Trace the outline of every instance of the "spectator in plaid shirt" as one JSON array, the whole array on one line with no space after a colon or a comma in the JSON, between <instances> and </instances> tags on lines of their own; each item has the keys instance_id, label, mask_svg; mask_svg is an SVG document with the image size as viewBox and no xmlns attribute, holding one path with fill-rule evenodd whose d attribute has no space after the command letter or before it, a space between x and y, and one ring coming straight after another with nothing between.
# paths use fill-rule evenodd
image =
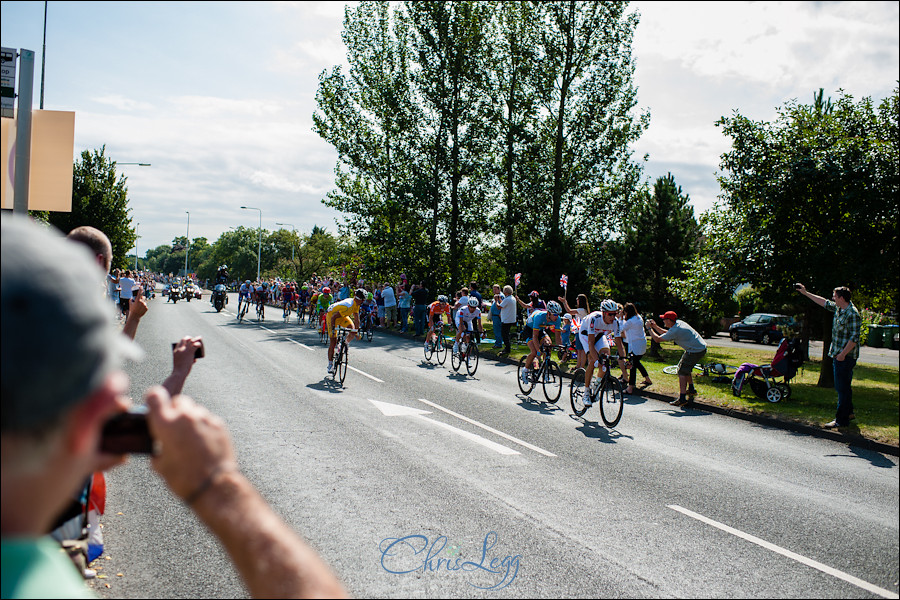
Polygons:
<instances>
[{"instance_id":1,"label":"spectator in plaid shirt","mask_svg":"<svg viewBox=\"0 0 900 600\"><path fill-rule=\"evenodd\" d=\"M833 290L832 301L807 291L804 285L798 283L794 286L801 293L817 304L834 313L831 345L828 354L833 359L834 385L838 395L838 403L835 419L823 427L830 429L849 426L850 420L854 419L851 386L853 369L859 356L859 349L861 318L857 308L851 303L851 291L846 287L838 287Z\"/></svg>"}]
</instances>

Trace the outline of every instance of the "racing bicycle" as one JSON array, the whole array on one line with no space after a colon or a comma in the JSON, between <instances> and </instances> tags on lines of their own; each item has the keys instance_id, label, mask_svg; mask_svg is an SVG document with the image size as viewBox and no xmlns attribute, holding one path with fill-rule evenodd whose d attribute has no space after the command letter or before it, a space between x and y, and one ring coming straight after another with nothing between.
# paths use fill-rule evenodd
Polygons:
<instances>
[{"instance_id":1,"label":"racing bicycle","mask_svg":"<svg viewBox=\"0 0 900 600\"><path fill-rule=\"evenodd\" d=\"M579 368L574 372L570 387L570 400L573 412L578 416L582 416L590 406L584 404L584 396L588 393L592 404L599 406L602 420L607 427L615 427L621 419L624 403L624 397L621 382L612 373L611 365L612 360L609 354L600 354L600 367L605 371L601 377L595 372L589 391L585 387L585 369Z\"/></svg>"},{"instance_id":2,"label":"racing bicycle","mask_svg":"<svg viewBox=\"0 0 900 600\"><path fill-rule=\"evenodd\" d=\"M443 330L444 324L440 321L435 327L433 332L424 343L424 349L425 359L430 362L434 355L439 364L443 365L446 359L447 349L445 345Z\"/></svg>"},{"instance_id":3,"label":"racing bicycle","mask_svg":"<svg viewBox=\"0 0 900 600\"><path fill-rule=\"evenodd\" d=\"M533 366L529 371L527 380L523 381L522 374L527 356L523 356L519 362L517 372L518 385L522 393L528 395L538 383L542 384L544 395L548 402L555 404L560 398L562 386L562 373L557 363L552 360L552 353L557 346L542 344L536 359L539 363L538 368Z\"/></svg>"},{"instance_id":4,"label":"racing bicycle","mask_svg":"<svg viewBox=\"0 0 900 600\"><path fill-rule=\"evenodd\" d=\"M237 317L240 324L248 311L249 307L250 301L249 299L245 299L241 304Z\"/></svg>"},{"instance_id":5,"label":"racing bicycle","mask_svg":"<svg viewBox=\"0 0 900 600\"><path fill-rule=\"evenodd\" d=\"M451 352L451 364L455 372L458 372L461 365L465 362L467 374L473 377L478 367L479 357L479 351L478 344L472 341L472 336L469 331L463 334L459 344L458 352Z\"/></svg>"},{"instance_id":6,"label":"racing bicycle","mask_svg":"<svg viewBox=\"0 0 900 600\"><path fill-rule=\"evenodd\" d=\"M333 359L333 364L332 379L343 385L345 379L348 366L348 358L349 348L346 339L347 333L358 331L355 329L348 329L339 326L335 353Z\"/></svg>"}]
</instances>

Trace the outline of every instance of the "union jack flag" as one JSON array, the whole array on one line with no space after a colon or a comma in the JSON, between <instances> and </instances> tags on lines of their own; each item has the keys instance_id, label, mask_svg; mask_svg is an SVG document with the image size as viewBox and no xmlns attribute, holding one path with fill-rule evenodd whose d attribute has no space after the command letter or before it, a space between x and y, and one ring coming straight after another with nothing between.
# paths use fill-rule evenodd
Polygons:
<instances>
[{"instance_id":1,"label":"union jack flag","mask_svg":"<svg viewBox=\"0 0 900 600\"><path fill-rule=\"evenodd\" d=\"M568 289L567 288L568 279L566 274L563 274L560 279L560 284L564 289Z\"/></svg>"},{"instance_id":2,"label":"union jack flag","mask_svg":"<svg viewBox=\"0 0 900 600\"><path fill-rule=\"evenodd\" d=\"M521 278L521 273L517 273L514 277L514 284L516 288L519 286Z\"/></svg>"}]
</instances>

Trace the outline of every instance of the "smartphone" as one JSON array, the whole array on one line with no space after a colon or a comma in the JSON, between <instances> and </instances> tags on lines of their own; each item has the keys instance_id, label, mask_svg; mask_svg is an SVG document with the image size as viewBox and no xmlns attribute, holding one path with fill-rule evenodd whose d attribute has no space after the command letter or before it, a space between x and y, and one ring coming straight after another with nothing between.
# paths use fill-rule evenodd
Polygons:
<instances>
[{"instance_id":1,"label":"smartphone","mask_svg":"<svg viewBox=\"0 0 900 600\"><path fill-rule=\"evenodd\" d=\"M195 354L195 359L203 358L205 357L205 353L203 344L201 339L200 345L201 344L199 348L196 349ZM174 351L177 345L177 343L172 343L172 347L173 351Z\"/></svg>"},{"instance_id":2,"label":"smartphone","mask_svg":"<svg viewBox=\"0 0 900 600\"><path fill-rule=\"evenodd\" d=\"M118 414L105 423L102 430L100 448L102 452L110 454L144 453L148 454L153 452L153 439L150 434L146 416L146 408L138 407L127 412Z\"/></svg>"},{"instance_id":3,"label":"smartphone","mask_svg":"<svg viewBox=\"0 0 900 600\"><path fill-rule=\"evenodd\" d=\"M798 283L796 283L795 282L794 287L796 290L800 290L802 286Z\"/></svg>"}]
</instances>

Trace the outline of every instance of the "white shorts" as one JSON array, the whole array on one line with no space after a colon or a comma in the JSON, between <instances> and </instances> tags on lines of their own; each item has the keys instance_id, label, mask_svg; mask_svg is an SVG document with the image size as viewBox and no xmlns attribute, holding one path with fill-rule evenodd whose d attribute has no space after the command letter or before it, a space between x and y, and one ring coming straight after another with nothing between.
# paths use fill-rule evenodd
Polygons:
<instances>
[{"instance_id":1,"label":"white shorts","mask_svg":"<svg viewBox=\"0 0 900 600\"><path fill-rule=\"evenodd\" d=\"M604 349L609 349L609 345L605 333L600 335L595 335L595 342L594 347L599 354ZM588 334L581 330L579 332L579 338L585 351L589 353L589 339Z\"/></svg>"},{"instance_id":2,"label":"white shorts","mask_svg":"<svg viewBox=\"0 0 900 600\"><path fill-rule=\"evenodd\" d=\"M467 321L457 317L456 322L457 329L460 331L464 331L473 332L474 330L474 321Z\"/></svg>"}]
</instances>

